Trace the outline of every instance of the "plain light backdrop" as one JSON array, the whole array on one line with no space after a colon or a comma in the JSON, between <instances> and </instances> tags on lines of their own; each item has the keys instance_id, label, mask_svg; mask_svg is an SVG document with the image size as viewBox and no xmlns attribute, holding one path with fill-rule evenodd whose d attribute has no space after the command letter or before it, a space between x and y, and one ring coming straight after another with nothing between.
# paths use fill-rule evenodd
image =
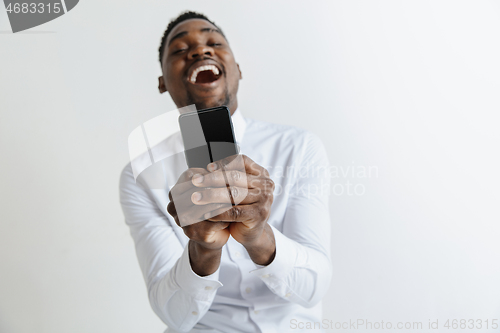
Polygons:
<instances>
[{"instance_id":1,"label":"plain light backdrop","mask_svg":"<svg viewBox=\"0 0 500 333\"><path fill-rule=\"evenodd\" d=\"M425 332L429 321L439 320L441 329L447 319L500 319L500 248L499 176L500 4L496 1L192 1L82 0L69 14L23 33L11 34L5 10L0 7L0 333L54 333L163 332L165 326L151 310L131 239L118 200L118 175L128 161L127 136L138 125L175 107L168 94L160 95L157 90L159 40L169 20L188 8L205 13L225 31L243 75L238 96L241 110L246 117L304 127L320 136L339 175L333 179L336 192L331 198L333 282L324 300L324 318L335 323L360 319L376 322L422 322ZM354 171L370 167L378 171L366 176Z\"/></svg>"}]
</instances>

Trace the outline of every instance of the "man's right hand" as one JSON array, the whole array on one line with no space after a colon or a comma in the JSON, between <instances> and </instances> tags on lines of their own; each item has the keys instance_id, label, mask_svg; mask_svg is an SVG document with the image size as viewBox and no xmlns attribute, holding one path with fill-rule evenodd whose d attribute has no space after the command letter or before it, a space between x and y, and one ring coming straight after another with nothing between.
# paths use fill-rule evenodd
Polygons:
<instances>
[{"instance_id":1,"label":"man's right hand","mask_svg":"<svg viewBox=\"0 0 500 333\"><path fill-rule=\"evenodd\" d=\"M211 222L204 219L205 214L222 209L227 206L229 210L232 204L224 204L194 205L192 199L193 193L200 190L192 184L192 175L199 174L208 174L207 170L200 168L192 168L185 171L179 178L175 186L170 190L169 195L170 202L167 207L167 211L174 218L176 223L181 227L186 235L190 239L189 248L191 266L194 272L201 276L209 275L215 272L219 267L222 248L227 241L230 235L228 227L231 222Z\"/></svg>"}]
</instances>

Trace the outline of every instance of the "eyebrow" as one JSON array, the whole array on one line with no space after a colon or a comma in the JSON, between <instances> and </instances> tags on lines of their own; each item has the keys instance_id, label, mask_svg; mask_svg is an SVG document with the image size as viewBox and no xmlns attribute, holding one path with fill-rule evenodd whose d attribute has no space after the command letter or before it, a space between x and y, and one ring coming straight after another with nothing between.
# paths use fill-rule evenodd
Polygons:
<instances>
[{"instance_id":1,"label":"eyebrow","mask_svg":"<svg viewBox=\"0 0 500 333\"><path fill-rule=\"evenodd\" d=\"M168 46L176 39L186 36L188 33L187 31L183 31L178 33L172 37L168 44ZM221 32L218 29L206 27L199 30L201 32L215 32L220 34L223 36Z\"/></svg>"}]
</instances>

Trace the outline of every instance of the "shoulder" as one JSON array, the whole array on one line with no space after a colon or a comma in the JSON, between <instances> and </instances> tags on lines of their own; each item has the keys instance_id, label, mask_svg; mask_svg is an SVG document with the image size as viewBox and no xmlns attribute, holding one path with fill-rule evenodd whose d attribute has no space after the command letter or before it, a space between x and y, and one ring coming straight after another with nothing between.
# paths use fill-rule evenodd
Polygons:
<instances>
[{"instance_id":1,"label":"shoulder","mask_svg":"<svg viewBox=\"0 0 500 333\"><path fill-rule=\"evenodd\" d=\"M135 192L137 190L137 186L130 162L122 169L120 176L119 183L119 187L120 193L121 195L128 194L126 193L131 194L131 192Z\"/></svg>"},{"instance_id":2,"label":"shoulder","mask_svg":"<svg viewBox=\"0 0 500 333\"><path fill-rule=\"evenodd\" d=\"M130 162L125 165L120 174L120 187L130 182L130 180L133 180L134 178L131 166L131 164Z\"/></svg>"},{"instance_id":3,"label":"shoulder","mask_svg":"<svg viewBox=\"0 0 500 333\"><path fill-rule=\"evenodd\" d=\"M273 132L277 133L292 134L306 133L307 131L304 129L294 126L274 123L258 120L250 118L245 118L248 128L252 130L261 130Z\"/></svg>"},{"instance_id":4,"label":"shoulder","mask_svg":"<svg viewBox=\"0 0 500 333\"><path fill-rule=\"evenodd\" d=\"M321 149L323 148L323 144L320 138L315 134L305 129L295 126L272 123L253 119L245 118L247 125L247 130L252 134L256 134L260 137L267 140L272 139L284 144L291 144L297 148L303 147L304 148L314 148Z\"/></svg>"}]
</instances>

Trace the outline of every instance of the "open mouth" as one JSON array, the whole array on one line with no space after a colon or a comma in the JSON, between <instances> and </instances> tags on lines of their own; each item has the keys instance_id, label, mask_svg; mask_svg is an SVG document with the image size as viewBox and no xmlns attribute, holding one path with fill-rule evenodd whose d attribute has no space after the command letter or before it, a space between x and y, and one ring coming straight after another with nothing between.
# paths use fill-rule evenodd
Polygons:
<instances>
[{"instance_id":1,"label":"open mouth","mask_svg":"<svg viewBox=\"0 0 500 333\"><path fill-rule=\"evenodd\" d=\"M194 84L202 84L211 83L219 79L221 75L220 70L214 65L204 65L195 69L189 78L189 81Z\"/></svg>"}]
</instances>

